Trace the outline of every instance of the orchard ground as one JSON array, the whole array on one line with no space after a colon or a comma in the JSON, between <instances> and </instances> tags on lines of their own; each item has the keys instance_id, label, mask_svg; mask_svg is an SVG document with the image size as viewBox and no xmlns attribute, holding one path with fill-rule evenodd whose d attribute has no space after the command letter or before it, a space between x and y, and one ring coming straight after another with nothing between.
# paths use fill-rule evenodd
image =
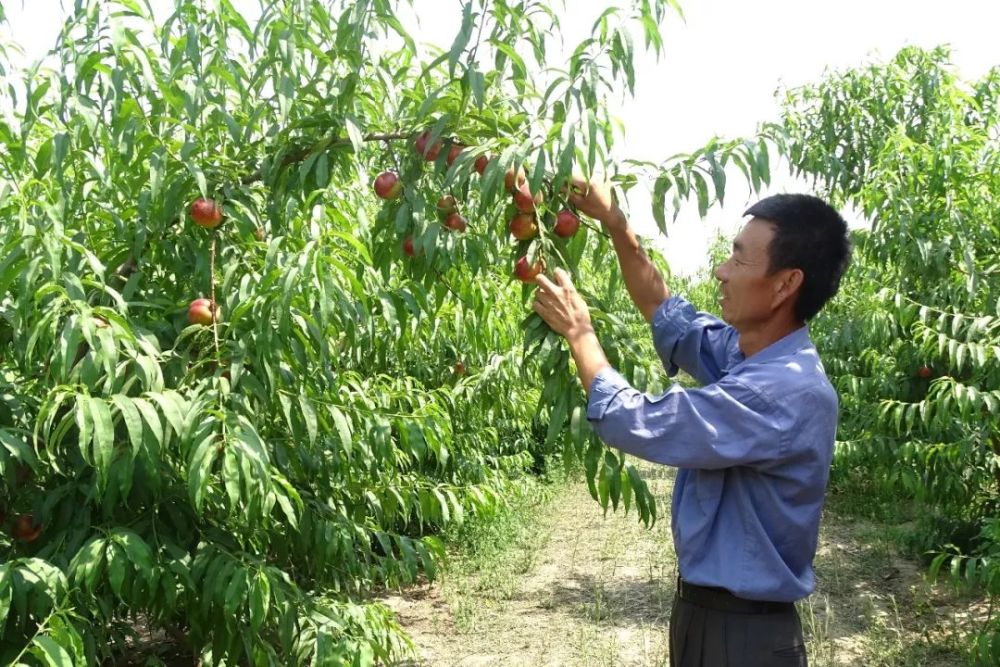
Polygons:
<instances>
[{"instance_id":1,"label":"orchard ground","mask_svg":"<svg viewBox=\"0 0 1000 667\"><path fill-rule=\"evenodd\" d=\"M631 514L602 514L581 480L569 480L524 495L486 526L473 528L459 536L449 564L434 584L415 587L384 598L416 644L419 657L411 665L471 667L485 665L668 665L668 624L675 584L676 561L669 535L669 499L674 477L672 469L642 464L642 472L656 495L660 516L654 530L645 530ZM985 600L961 594L945 584L931 585L923 579L924 565L902 556L891 536L906 528L859 518L850 510L851 500L832 493L824 518L816 565L818 589L800 608L809 648L810 664L816 667L853 665L951 667L965 663L963 647L969 632L979 628L988 611Z\"/></svg>"}]
</instances>

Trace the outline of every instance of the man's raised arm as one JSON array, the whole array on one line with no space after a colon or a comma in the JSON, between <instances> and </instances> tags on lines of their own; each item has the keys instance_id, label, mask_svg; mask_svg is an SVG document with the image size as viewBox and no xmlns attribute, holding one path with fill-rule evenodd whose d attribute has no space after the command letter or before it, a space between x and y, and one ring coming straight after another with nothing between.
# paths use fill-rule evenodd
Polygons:
<instances>
[{"instance_id":1,"label":"man's raised arm","mask_svg":"<svg viewBox=\"0 0 1000 667\"><path fill-rule=\"evenodd\" d=\"M629 295L647 322L651 322L658 307L670 296L670 292L662 276L642 249L638 239L629 226L625 216L616 203L610 185L574 179L568 200L582 213L601 222L610 235Z\"/></svg>"}]
</instances>

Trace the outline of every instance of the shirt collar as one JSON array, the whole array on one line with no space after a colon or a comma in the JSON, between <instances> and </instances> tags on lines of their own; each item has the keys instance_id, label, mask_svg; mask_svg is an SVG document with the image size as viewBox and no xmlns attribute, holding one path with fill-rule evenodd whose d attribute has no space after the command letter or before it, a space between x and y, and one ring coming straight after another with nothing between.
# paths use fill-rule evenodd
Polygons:
<instances>
[{"instance_id":1,"label":"shirt collar","mask_svg":"<svg viewBox=\"0 0 1000 667\"><path fill-rule=\"evenodd\" d=\"M790 333L747 358L740 354L740 361L729 370L731 371L737 367L748 362L759 363L765 363L781 357L790 355L812 345L809 335L809 326L806 324Z\"/></svg>"}]
</instances>

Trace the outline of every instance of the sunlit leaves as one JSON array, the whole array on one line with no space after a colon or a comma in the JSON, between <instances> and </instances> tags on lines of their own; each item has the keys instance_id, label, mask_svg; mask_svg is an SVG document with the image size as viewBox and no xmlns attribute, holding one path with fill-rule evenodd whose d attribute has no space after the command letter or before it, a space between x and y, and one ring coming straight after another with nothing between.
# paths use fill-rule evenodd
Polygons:
<instances>
[{"instance_id":1,"label":"sunlit leaves","mask_svg":"<svg viewBox=\"0 0 1000 667\"><path fill-rule=\"evenodd\" d=\"M928 548L940 551L931 568L932 574L947 565L954 579L979 584L999 577L995 558L1000 540L994 532L1000 420L1000 332L997 325L996 249L1000 232L994 221L1000 151L996 131L1000 122L994 96L982 94L997 87L995 71L977 82L961 81L949 63L948 50L906 48L884 64L832 74L824 82L787 91L782 124L764 130L797 172L815 179L834 201L850 203L872 221L871 231L856 235L855 263L837 301L814 325L824 359L835 359L829 369L842 398L839 470L860 470L893 493L918 500L920 530L928 531ZM980 660L998 654L990 648L1000 637L994 626L977 641ZM959 524L983 530L972 543L957 536ZM934 527L935 516L955 529ZM945 545L965 541L960 550Z\"/></svg>"},{"instance_id":2,"label":"sunlit leaves","mask_svg":"<svg viewBox=\"0 0 1000 667\"><path fill-rule=\"evenodd\" d=\"M659 52L659 27L671 3L646 1L605 14L576 48L568 70L552 67L560 14L545 3L464 2L461 27L446 53L424 55L386 0L338 3L313 0L266 3L258 15L241 15L234 2L177 1L163 11L137 0L79 1L47 63L23 77L28 86L0 127L0 214L0 465L5 483L0 504L42 526L35 540L15 543L0 575L0 610L21 635L7 643L41 663L95 664L120 658L113 630L138 616L161 628L184 620L191 649L207 664L389 663L404 655L406 642L384 608L350 600L434 574L444 549L433 533L495 511L539 461L601 459L590 478L606 507L638 508L639 519L650 524L656 512L640 478L590 434L565 344L538 323L524 336L524 289L509 281L506 254L523 251L577 267L609 250L595 234L566 242L546 236L529 249L506 246L504 170L523 165L532 188L545 191L548 217L561 204L557 192L575 167L595 172L608 160L615 136L602 101L617 77L634 84L634 28ZM367 174L389 168L398 170L406 186L397 204L376 210ZM412 153L412 139L421 130L467 147L449 168L446 151L431 163ZM470 233L449 234L433 210L440 190L461 198ZM225 208L224 222L212 232L193 226L187 212L194 196L215 197ZM189 323L184 310L194 298L216 298L224 316L210 326ZM634 351L608 346L638 387L651 375ZM406 233L423 253L407 264L400 249ZM471 169L476 157L497 156L481 177Z\"/></svg>"}]
</instances>

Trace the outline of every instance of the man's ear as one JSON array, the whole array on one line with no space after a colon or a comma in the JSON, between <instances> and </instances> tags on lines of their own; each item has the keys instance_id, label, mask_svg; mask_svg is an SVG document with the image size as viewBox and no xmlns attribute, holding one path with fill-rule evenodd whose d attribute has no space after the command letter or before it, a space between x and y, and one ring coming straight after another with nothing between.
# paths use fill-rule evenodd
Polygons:
<instances>
[{"instance_id":1,"label":"man's ear","mask_svg":"<svg viewBox=\"0 0 1000 667\"><path fill-rule=\"evenodd\" d=\"M774 298L775 306L779 305L785 300L796 294L801 287L804 279L804 274L802 270L798 268L793 268L780 271L776 277Z\"/></svg>"}]
</instances>

